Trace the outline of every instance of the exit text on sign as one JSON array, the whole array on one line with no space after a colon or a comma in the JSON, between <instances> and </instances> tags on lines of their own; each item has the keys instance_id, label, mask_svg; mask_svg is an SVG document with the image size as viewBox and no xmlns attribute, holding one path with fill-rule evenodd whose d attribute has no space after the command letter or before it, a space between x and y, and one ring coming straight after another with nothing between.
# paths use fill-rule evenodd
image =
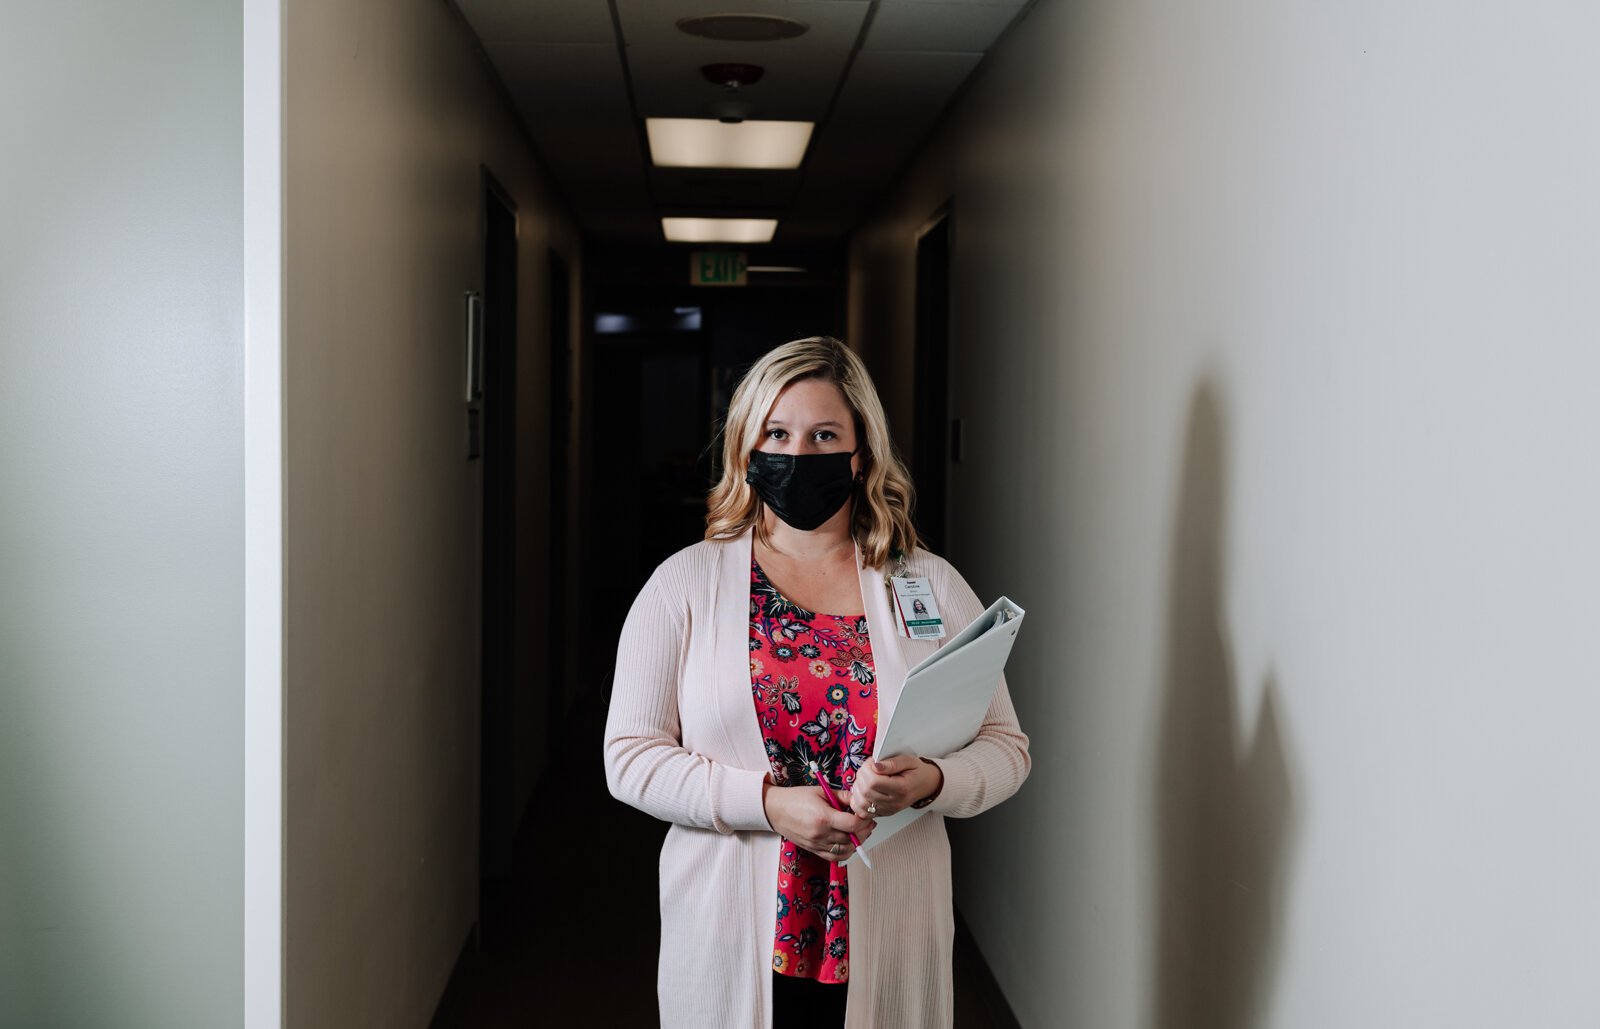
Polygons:
<instances>
[{"instance_id":1,"label":"exit text on sign","mask_svg":"<svg viewBox=\"0 0 1600 1029\"><path fill-rule=\"evenodd\" d=\"M691 255L691 285L746 286L748 265L746 253L726 251L693 251Z\"/></svg>"}]
</instances>

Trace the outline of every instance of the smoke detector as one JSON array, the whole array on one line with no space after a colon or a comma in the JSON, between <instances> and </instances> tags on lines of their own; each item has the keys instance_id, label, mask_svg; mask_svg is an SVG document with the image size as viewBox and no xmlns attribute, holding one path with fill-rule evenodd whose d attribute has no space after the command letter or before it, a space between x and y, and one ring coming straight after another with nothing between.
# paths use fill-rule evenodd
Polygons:
<instances>
[{"instance_id":1,"label":"smoke detector","mask_svg":"<svg viewBox=\"0 0 1600 1029\"><path fill-rule=\"evenodd\" d=\"M700 70L705 80L723 86L730 91L736 91L739 87L752 85L761 80L765 70L763 66L739 63L716 63L702 66Z\"/></svg>"},{"instance_id":2,"label":"smoke detector","mask_svg":"<svg viewBox=\"0 0 1600 1029\"><path fill-rule=\"evenodd\" d=\"M714 15L684 17L675 23L678 29L690 35L713 40L740 42L767 42L793 38L808 32L808 24L779 16L758 14L718 14Z\"/></svg>"},{"instance_id":3,"label":"smoke detector","mask_svg":"<svg viewBox=\"0 0 1600 1029\"><path fill-rule=\"evenodd\" d=\"M723 87L725 98L710 105L711 114L723 123L739 123L749 118L753 110L752 105L738 99L741 87L752 85L761 80L765 70L762 66L742 63L716 63L702 66L701 73L707 81Z\"/></svg>"}]
</instances>

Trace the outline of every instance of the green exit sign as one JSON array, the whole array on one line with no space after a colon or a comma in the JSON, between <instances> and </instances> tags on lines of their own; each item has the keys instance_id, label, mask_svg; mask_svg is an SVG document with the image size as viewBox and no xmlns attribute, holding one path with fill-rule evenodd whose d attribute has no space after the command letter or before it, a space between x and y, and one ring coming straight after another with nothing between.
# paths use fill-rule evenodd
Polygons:
<instances>
[{"instance_id":1,"label":"green exit sign","mask_svg":"<svg viewBox=\"0 0 1600 1029\"><path fill-rule=\"evenodd\" d=\"M693 251L691 255L691 284L714 286L747 286L747 255L743 252L721 251Z\"/></svg>"}]
</instances>

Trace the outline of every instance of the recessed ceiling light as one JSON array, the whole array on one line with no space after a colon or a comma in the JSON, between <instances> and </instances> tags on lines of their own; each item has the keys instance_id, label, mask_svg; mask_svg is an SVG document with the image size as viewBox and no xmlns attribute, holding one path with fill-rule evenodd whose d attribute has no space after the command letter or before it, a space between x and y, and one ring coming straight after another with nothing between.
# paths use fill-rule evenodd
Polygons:
<instances>
[{"instance_id":1,"label":"recessed ceiling light","mask_svg":"<svg viewBox=\"0 0 1600 1029\"><path fill-rule=\"evenodd\" d=\"M670 242L690 242L767 243L774 237L777 219L673 217L662 217L662 225L666 240Z\"/></svg>"},{"instance_id":2,"label":"recessed ceiling light","mask_svg":"<svg viewBox=\"0 0 1600 1029\"><path fill-rule=\"evenodd\" d=\"M711 119L672 118L646 118L646 128L653 163L660 167L741 168L756 169L793 169L801 166L814 126L814 122L754 120L729 123Z\"/></svg>"},{"instance_id":3,"label":"recessed ceiling light","mask_svg":"<svg viewBox=\"0 0 1600 1029\"><path fill-rule=\"evenodd\" d=\"M774 41L796 37L808 31L809 26L801 22L773 15L751 14L721 14L680 18L675 24L681 31L694 36L717 40L744 42L757 42Z\"/></svg>"}]
</instances>

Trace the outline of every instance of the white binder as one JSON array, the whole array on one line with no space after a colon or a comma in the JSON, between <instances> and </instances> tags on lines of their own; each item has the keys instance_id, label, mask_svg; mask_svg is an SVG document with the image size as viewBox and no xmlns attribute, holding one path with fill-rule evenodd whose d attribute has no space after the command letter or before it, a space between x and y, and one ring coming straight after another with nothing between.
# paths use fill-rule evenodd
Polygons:
<instances>
[{"instance_id":1,"label":"white binder","mask_svg":"<svg viewBox=\"0 0 1600 1029\"><path fill-rule=\"evenodd\" d=\"M938 758L960 749L975 738L994 695L1025 612L1005 597L1001 597L973 622L909 672L889 721L879 732L873 759L908 754ZM869 853L927 811L908 808L893 815L877 819L874 831L860 849Z\"/></svg>"}]
</instances>

